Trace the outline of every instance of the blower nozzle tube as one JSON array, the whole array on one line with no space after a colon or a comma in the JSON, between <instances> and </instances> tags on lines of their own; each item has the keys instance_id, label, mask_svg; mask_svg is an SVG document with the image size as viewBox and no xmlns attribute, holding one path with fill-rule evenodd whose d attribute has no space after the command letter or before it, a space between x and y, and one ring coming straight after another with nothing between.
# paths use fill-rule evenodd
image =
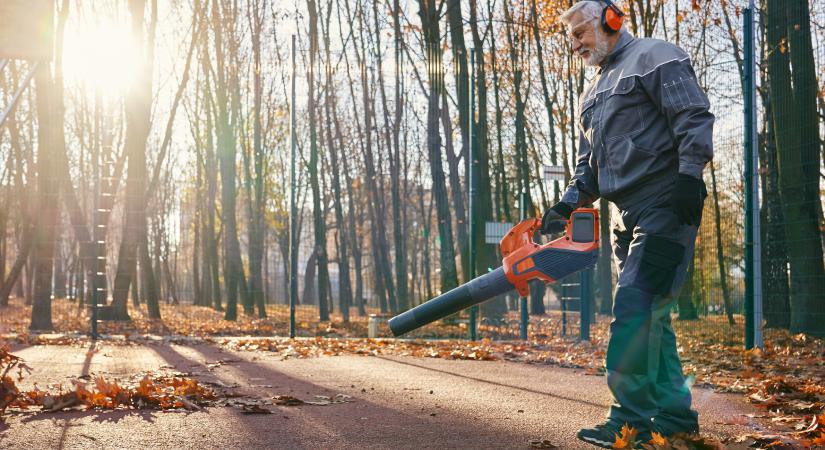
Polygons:
<instances>
[{"instance_id":1,"label":"blower nozzle tube","mask_svg":"<svg viewBox=\"0 0 825 450\"><path fill-rule=\"evenodd\" d=\"M515 288L507 279L503 267L487 273L418 306L390 319L389 326L394 336L398 336L452 314L510 291Z\"/></svg>"}]
</instances>

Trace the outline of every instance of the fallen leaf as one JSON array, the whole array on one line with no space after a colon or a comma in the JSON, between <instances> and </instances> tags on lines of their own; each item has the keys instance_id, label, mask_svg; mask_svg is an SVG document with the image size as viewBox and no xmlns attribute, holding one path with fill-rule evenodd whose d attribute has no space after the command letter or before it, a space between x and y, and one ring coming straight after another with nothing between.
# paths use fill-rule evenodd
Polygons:
<instances>
[{"instance_id":1,"label":"fallen leaf","mask_svg":"<svg viewBox=\"0 0 825 450\"><path fill-rule=\"evenodd\" d=\"M273 404L280 406L296 406L300 405L304 403L304 401L294 397L286 395L278 395L273 397Z\"/></svg>"},{"instance_id":2,"label":"fallen leaf","mask_svg":"<svg viewBox=\"0 0 825 450\"><path fill-rule=\"evenodd\" d=\"M651 433L652 438L649 442L650 445L652 445L658 449L663 449L670 448L669 442L665 437L655 431Z\"/></svg>"},{"instance_id":3,"label":"fallen leaf","mask_svg":"<svg viewBox=\"0 0 825 450\"><path fill-rule=\"evenodd\" d=\"M622 427L621 431L621 435L616 435L615 440L613 444L613 449L630 449L634 448L635 443L638 431L635 427L630 427L626 422Z\"/></svg>"},{"instance_id":4,"label":"fallen leaf","mask_svg":"<svg viewBox=\"0 0 825 450\"><path fill-rule=\"evenodd\" d=\"M558 448L557 446L553 444L550 440L545 439L543 440L540 439L537 439L529 441L530 447L535 448Z\"/></svg>"},{"instance_id":5,"label":"fallen leaf","mask_svg":"<svg viewBox=\"0 0 825 450\"><path fill-rule=\"evenodd\" d=\"M271 414L273 412L261 406L253 404L249 405L242 405L241 410L243 414Z\"/></svg>"}]
</instances>

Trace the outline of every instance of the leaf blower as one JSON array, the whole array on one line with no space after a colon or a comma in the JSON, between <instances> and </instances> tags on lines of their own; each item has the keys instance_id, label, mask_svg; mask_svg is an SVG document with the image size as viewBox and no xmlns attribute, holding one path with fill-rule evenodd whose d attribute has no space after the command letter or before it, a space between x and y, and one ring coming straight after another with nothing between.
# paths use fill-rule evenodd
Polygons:
<instances>
[{"instance_id":1,"label":"leaf blower","mask_svg":"<svg viewBox=\"0 0 825 450\"><path fill-rule=\"evenodd\" d=\"M394 336L399 336L437 320L515 289L523 298L529 294L528 281L539 279L549 284L594 265L597 261L599 248L599 231L598 210L583 208L574 211L566 223L564 236L543 245L532 242L533 235L541 227L541 220L537 218L526 219L513 227L502 239L500 243L503 260L502 266L403 313L389 319L389 326Z\"/></svg>"}]
</instances>

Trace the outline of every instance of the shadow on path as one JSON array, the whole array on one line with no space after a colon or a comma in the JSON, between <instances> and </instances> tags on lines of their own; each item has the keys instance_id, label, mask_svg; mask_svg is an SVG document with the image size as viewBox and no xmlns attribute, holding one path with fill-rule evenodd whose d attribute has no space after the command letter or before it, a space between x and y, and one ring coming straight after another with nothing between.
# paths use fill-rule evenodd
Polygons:
<instances>
[{"instance_id":1,"label":"shadow on path","mask_svg":"<svg viewBox=\"0 0 825 450\"><path fill-rule=\"evenodd\" d=\"M469 376L462 374L403 361L398 360L382 356L375 356L376 358L395 363L414 367L443 374L449 375L478 382L540 395L567 401L574 402L585 405L600 408L606 408L608 405L551 393L518 386L511 385Z\"/></svg>"},{"instance_id":2,"label":"shadow on path","mask_svg":"<svg viewBox=\"0 0 825 450\"><path fill-rule=\"evenodd\" d=\"M353 394L353 402L323 406L304 405L297 407L276 407L273 415L239 416L239 420L252 429L258 431L264 429L293 439L279 442L278 446L284 447L317 448L321 447L352 448L374 447L387 448L388 442L393 442L392 447L451 447L474 448L507 445L523 441L524 437L501 428L480 430L473 417L440 415L436 417L428 410L416 415L400 410L405 400L399 397L397 408L367 400L364 395ZM208 361L233 360L227 366L237 374L246 376L246 380L225 371L214 371L211 375L224 380L241 383L240 391L260 398L263 388L243 385L250 379L261 379L277 387L265 389L280 390L279 394L299 393L328 394L335 390L297 378L263 364L243 359L212 345L185 346ZM170 345L160 345L152 347L167 363L179 368L183 364L208 371L208 366L183 355ZM291 413L283 418L296 419L285 422L280 416Z\"/></svg>"}]
</instances>

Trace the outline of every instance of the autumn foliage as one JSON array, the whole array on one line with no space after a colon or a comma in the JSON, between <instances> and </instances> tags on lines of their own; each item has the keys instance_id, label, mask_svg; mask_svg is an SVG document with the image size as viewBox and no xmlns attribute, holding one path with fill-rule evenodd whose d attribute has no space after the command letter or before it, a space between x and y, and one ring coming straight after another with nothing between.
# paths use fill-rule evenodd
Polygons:
<instances>
[{"instance_id":1,"label":"autumn foliage","mask_svg":"<svg viewBox=\"0 0 825 450\"><path fill-rule=\"evenodd\" d=\"M48 391L37 388L22 392L14 382L23 380L25 372L29 372L30 368L18 357L9 352L9 346L1 346L0 351L0 370L3 374L0 389L0 419L7 408L26 410L37 406L43 411L58 411L70 408L103 409L133 408L138 409L185 409L194 410L201 409L208 401L216 399L215 392L191 378L182 376L143 374L139 379L123 383L98 376L91 385L79 380L72 380L72 389L64 390L61 386L55 391ZM14 379L7 374L13 371L17 374Z\"/></svg>"}]
</instances>

